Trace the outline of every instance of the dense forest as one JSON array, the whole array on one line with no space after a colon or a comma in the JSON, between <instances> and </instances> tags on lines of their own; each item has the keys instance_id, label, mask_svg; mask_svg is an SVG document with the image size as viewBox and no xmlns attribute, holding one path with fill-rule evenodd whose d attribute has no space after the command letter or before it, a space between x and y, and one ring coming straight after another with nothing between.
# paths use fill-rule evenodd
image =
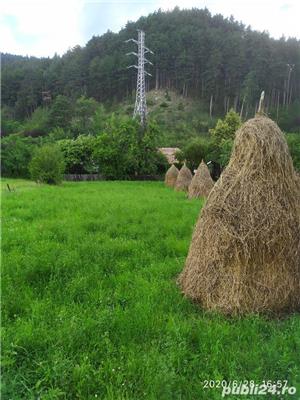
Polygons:
<instances>
[{"instance_id":1,"label":"dense forest","mask_svg":"<svg viewBox=\"0 0 300 400\"><path fill-rule=\"evenodd\" d=\"M299 110L300 106L300 41L292 38L276 40L269 37L268 33L254 31L231 18L226 19L220 15L212 16L207 9L180 10L176 8L170 12L157 11L134 22L128 22L125 28L118 33L108 32L101 36L95 36L83 47L77 46L62 56L47 58L24 57L7 54L2 54L2 104L14 119L22 120L29 117L37 107L52 101L57 95L63 95L74 101L81 96L94 99L105 104L115 104L134 95L136 77L134 69L126 69L135 60L125 54L134 50L134 43L125 43L126 39L137 37L136 29L143 29L146 33L146 44L155 53L149 57L154 65L147 68L152 75L147 82L148 89L166 89L173 90L185 97L193 98L202 103L202 108L213 115L223 115L232 107L245 118L253 115L261 91L265 90L265 104L268 111L275 114L288 110L293 119L288 128L293 131L297 131L300 124ZM47 92L44 102L42 92Z\"/></svg>"}]
</instances>

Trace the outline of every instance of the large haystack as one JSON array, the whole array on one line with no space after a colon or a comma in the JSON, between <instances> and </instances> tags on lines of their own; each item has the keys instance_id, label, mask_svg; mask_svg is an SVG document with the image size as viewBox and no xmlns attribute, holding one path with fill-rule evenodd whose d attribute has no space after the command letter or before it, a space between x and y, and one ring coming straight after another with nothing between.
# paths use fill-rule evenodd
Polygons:
<instances>
[{"instance_id":1,"label":"large haystack","mask_svg":"<svg viewBox=\"0 0 300 400\"><path fill-rule=\"evenodd\" d=\"M188 192L188 196L191 200L191 198L207 197L209 194L214 185L214 181L212 179L208 168L204 161L202 160L195 174L192 179Z\"/></svg>"},{"instance_id":2,"label":"large haystack","mask_svg":"<svg viewBox=\"0 0 300 400\"><path fill-rule=\"evenodd\" d=\"M166 173L165 178L165 185L170 187L174 187L176 183L177 178L179 173L179 171L174 164L168 170Z\"/></svg>"},{"instance_id":3,"label":"large haystack","mask_svg":"<svg viewBox=\"0 0 300 400\"><path fill-rule=\"evenodd\" d=\"M296 176L285 138L277 125L266 117L258 116L244 124L236 133L234 148L229 164L212 190L195 228L185 267L179 278L179 282L184 293L207 309L216 310L230 314L239 314L253 312L273 312L294 311L300 309L300 191L296 181Z\"/></svg>"},{"instance_id":4,"label":"large haystack","mask_svg":"<svg viewBox=\"0 0 300 400\"><path fill-rule=\"evenodd\" d=\"M176 181L175 188L176 191L185 191L187 192L193 176L191 172L185 163L184 164L180 170Z\"/></svg>"}]
</instances>

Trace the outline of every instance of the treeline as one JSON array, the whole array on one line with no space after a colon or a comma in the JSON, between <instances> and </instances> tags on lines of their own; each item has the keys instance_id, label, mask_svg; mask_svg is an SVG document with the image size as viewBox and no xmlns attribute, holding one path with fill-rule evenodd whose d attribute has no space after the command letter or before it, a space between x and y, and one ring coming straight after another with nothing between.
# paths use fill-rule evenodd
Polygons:
<instances>
[{"instance_id":1,"label":"treeline","mask_svg":"<svg viewBox=\"0 0 300 400\"><path fill-rule=\"evenodd\" d=\"M60 127L55 129L46 136L25 136L21 134L11 134L1 139L1 157L2 175L7 177L22 178L30 178L48 183L53 183L60 180L57 176L57 169L66 174L99 174L106 179L133 179L139 177L163 175L168 166L167 159L158 151L157 140L159 133L157 125L153 123L149 123L146 129L142 129L138 122L130 117L119 117L112 115L105 123L101 130L91 134L92 128L89 134L80 134L75 137L70 135L70 131L65 131ZM34 168L31 168L33 160Z\"/></svg>"},{"instance_id":2,"label":"treeline","mask_svg":"<svg viewBox=\"0 0 300 400\"><path fill-rule=\"evenodd\" d=\"M119 116L112 114L105 122L101 129L98 124L98 119L89 118L85 119L80 117L74 122L81 132L84 125L86 134L72 135L72 132L59 127L54 128L48 135L38 136L18 134L11 134L1 139L1 157L2 175L7 177L30 178L40 182L51 183L59 183L63 178L63 174L93 174L100 175L106 179L140 179L146 177L163 176L169 166L167 160L158 150L158 139L161 135L158 125L152 122L147 125L146 129L142 129L138 122L130 117ZM181 167L184 161L193 170L197 168L201 160L210 161L213 167L212 172L213 177L217 179L229 160L236 131L242 123L240 116L232 109L228 112L223 120L219 119L215 127L209 130L209 137L201 136L189 139L176 156L178 162L177 166ZM289 133L286 137L296 170L300 171L300 135ZM88 99L81 98L77 102L78 110L91 108L95 105ZM67 122L63 116L63 107L51 116L62 124ZM65 99L58 97L62 106ZM89 127L85 126L88 121Z\"/></svg>"},{"instance_id":3,"label":"treeline","mask_svg":"<svg viewBox=\"0 0 300 400\"><path fill-rule=\"evenodd\" d=\"M158 11L146 17L142 17L136 22L130 22L117 34L109 32L99 37L94 37L83 47L77 46L61 57L45 58L41 59L6 55L2 55L2 103L10 110L12 118L23 119L30 116L37 107L52 101L57 95L64 95L74 101L81 96L91 97L100 102L113 103L134 95L136 77L134 69L128 70L127 66L134 63L134 57L125 55L134 49L134 43L124 43L128 38L136 38L138 29L143 29L146 33L146 45L154 51L154 55L148 55L154 65L147 68L152 75L147 82L148 89L173 89L185 96L194 97L202 103L204 109L214 115L224 114L232 107L245 118L253 115L261 92L265 89L265 105L268 112L277 117L279 113L288 112L292 116L283 128L292 131L297 131L300 125L300 42L295 39L271 39L267 33L256 32L231 18L226 19L220 15L212 16L207 9L180 10L176 8L170 12Z\"/></svg>"}]
</instances>

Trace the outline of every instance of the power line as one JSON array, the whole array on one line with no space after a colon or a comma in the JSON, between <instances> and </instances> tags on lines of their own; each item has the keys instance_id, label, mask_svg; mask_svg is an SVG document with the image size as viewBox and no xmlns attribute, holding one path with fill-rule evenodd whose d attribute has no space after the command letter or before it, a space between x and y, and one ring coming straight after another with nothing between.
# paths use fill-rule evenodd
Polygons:
<instances>
[{"instance_id":1,"label":"power line","mask_svg":"<svg viewBox=\"0 0 300 400\"><path fill-rule=\"evenodd\" d=\"M153 65L150 61L145 58L145 54L148 53L154 54L150 49L145 46L145 34L142 30L138 30L138 40L133 39L129 39L125 42L133 41L138 47L138 52L131 52L126 55L135 55L138 59L138 65L132 65L126 68L135 68L138 70L137 81L136 95L135 106L134 110L133 117L139 116L142 126L146 126L147 111L146 98L145 75L153 76L145 70L145 63L150 63L148 64Z\"/></svg>"}]
</instances>

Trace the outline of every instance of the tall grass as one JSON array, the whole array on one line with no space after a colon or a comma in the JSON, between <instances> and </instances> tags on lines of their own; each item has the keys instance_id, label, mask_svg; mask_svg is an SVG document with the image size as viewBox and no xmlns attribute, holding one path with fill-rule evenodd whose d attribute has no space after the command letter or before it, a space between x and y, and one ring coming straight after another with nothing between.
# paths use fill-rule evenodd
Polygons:
<instances>
[{"instance_id":1,"label":"tall grass","mask_svg":"<svg viewBox=\"0 0 300 400\"><path fill-rule=\"evenodd\" d=\"M162 183L112 182L66 183L58 187L44 186L22 181L4 181L2 192L3 211L2 274L3 376L2 399L107 399L111 400L158 399L203 399L212 400L221 398L220 388L203 388L203 380L253 380L259 383L263 380L287 379L290 385L299 385L300 318L296 315L282 320L270 320L255 316L244 318L229 319L219 315L206 313L181 295L175 281L184 264L194 224L201 207L200 200L187 201L183 193L176 193L164 187ZM9 193L6 187L7 182L16 190Z\"/></svg>"}]
</instances>

